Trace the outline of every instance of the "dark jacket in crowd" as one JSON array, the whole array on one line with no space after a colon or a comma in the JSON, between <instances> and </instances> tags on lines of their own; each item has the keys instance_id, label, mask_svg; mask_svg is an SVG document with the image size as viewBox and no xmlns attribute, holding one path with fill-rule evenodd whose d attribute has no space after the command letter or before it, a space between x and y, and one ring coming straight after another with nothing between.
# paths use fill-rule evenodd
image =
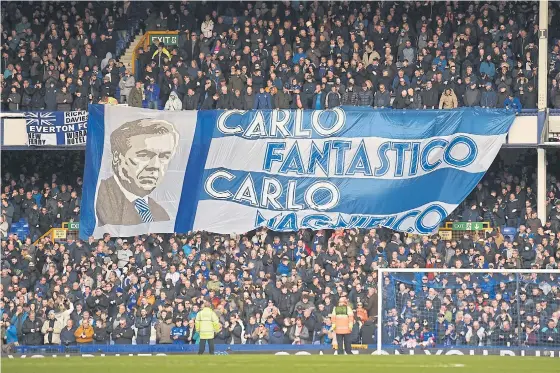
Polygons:
<instances>
[{"instance_id":1,"label":"dark jacket in crowd","mask_svg":"<svg viewBox=\"0 0 560 373\"><path fill-rule=\"evenodd\" d=\"M427 109L431 109L438 108L439 102L439 96L437 91L433 88L430 88L432 89L422 91L421 95L423 104Z\"/></svg>"},{"instance_id":2,"label":"dark jacket in crowd","mask_svg":"<svg viewBox=\"0 0 560 373\"><path fill-rule=\"evenodd\" d=\"M42 324L41 320L37 318L33 321L28 317L24 322L22 327L23 339L23 344L34 346L43 344L43 336L41 332Z\"/></svg>"},{"instance_id":3,"label":"dark jacket in crowd","mask_svg":"<svg viewBox=\"0 0 560 373\"><path fill-rule=\"evenodd\" d=\"M481 94L478 88L476 88L468 87L465 92L463 96L463 100L464 106L468 107L472 107L479 106L480 102Z\"/></svg>"},{"instance_id":4,"label":"dark jacket in crowd","mask_svg":"<svg viewBox=\"0 0 560 373\"><path fill-rule=\"evenodd\" d=\"M372 91L368 89L364 91L363 89L357 92L358 99L357 104L359 106L372 106L373 102L373 95Z\"/></svg>"},{"instance_id":5,"label":"dark jacket in crowd","mask_svg":"<svg viewBox=\"0 0 560 373\"><path fill-rule=\"evenodd\" d=\"M117 327L113 329L112 336L113 341L117 344L132 344L132 340L134 336L134 332L132 328L129 326L125 326L124 328L119 325Z\"/></svg>"},{"instance_id":6,"label":"dark jacket in crowd","mask_svg":"<svg viewBox=\"0 0 560 373\"><path fill-rule=\"evenodd\" d=\"M71 110L72 105L73 101L73 97L72 96L68 91L65 93L61 90L56 93L56 97L57 109L59 111L67 111Z\"/></svg>"},{"instance_id":7,"label":"dark jacket in crowd","mask_svg":"<svg viewBox=\"0 0 560 373\"><path fill-rule=\"evenodd\" d=\"M525 109L536 109L537 107L537 92L534 90L528 90L524 92L524 93L520 98L522 106Z\"/></svg>"},{"instance_id":8,"label":"dark jacket in crowd","mask_svg":"<svg viewBox=\"0 0 560 373\"><path fill-rule=\"evenodd\" d=\"M254 107L252 108L261 110L264 109L273 109L272 99L270 94L266 92L262 93L257 93L255 97Z\"/></svg>"},{"instance_id":9,"label":"dark jacket in crowd","mask_svg":"<svg viewBox=\"0 0 560 373\"><path fill-rule=\"evenodd\" d=\"M127 97L127 101L128 105L132 107L141 108L142 106L142 94L141 89L137 89L136 87L133 87Z\"/></svg>"},{"instance_id":10,"label":"dark jacket in crowd","mask_svg":"<svg viewBox=\"0 0 560 373\"><path fill-rule=\"evenodd\" d=\"M80 95L79 97L77 96L75 97L73 102L72 105L72 110L87 110L88 105L88 101L86 97Z\"/></svg>"},{"instance_id":11,"label":"dark jacket in crowd","mask_svg":"<svg viewBox=\"0 0 560 373\"><path fill-rule=\"evenodd\" d=\"M254 108L255 102L255 95L254 93L250 95L246 94L243 96L244 100L244 110L250 110Z\"/></svg>"},{"instance_id":12,"label":"dark jacket in crowd","mask_svg":"<svg viewBox=\"0 0 560 373\"><path fill-rule=\"evenodd\" d=\"M147 317L143 318L141 317L137 317L135 323L135 325L137 329L136 335L139 337L150 337L151 333L151 317Z\"/></svg>"},{"instance_id":13,"label":"dark jacket in crowd","mask_svg":"<svg viewBox=\"0 0 560 373\"><path fill-rule=\"evenodd\" d=\"M22 89L22 98L21 105L24 110L29 110L31 109L32 99L35 89L30 86Z\"/></svg>"},{"instance_id":14,"label":"dark jacket in crowd","mask_svg":"<svg viewBox=\"0 0 560 373\"><path fill-rule=\"evenodd\" d=\"M214 109L215 102L213 98L213 94L210 92L207 93L205 92L202 97L200 105L200 110L210 110Z\"/></svg>"},{"instance_id":15,"label":"dark jacket in crowd","mask_svg":"<svg viewBox=\"0 0 560 373\"><path fill-rule=\"evenodd\" d=\"M278 91L274 96L274 108L281 109L288 109L290 106L290 95L289 95L282 90L278 90Z\"/></svg>"},{"instance_id":16,"label":"dark jacket in crowd","mask_svg":"<svg viewBox=\"0 0 560 373\"><path fill-rule=\"evenodd\" d=\"M409 108L410 104L410 101L408 95L407 95L403 97L400 93L394 100L392 104L393 108L396 109L405 109Z\"/></svg>"},{"instance_id":17,"label":"dark jacket in crowd","mask_svg":"<svg viewBox=\"0 0 560 373\"><path fill-rule=\"evenodd\" d=\"M66 325L62 330L60 334L61 345L72 345L76 344L76 339L74 334L76 330L76 327L72 327L71 329L68 329Z\"/></svg>"},{"instance_id":18,"label":"dark jacket in crowd","mask_svg":"<svg viewBox=\"0 0 560 373\"><path fill-rule=\"evenodd\" d=\"M96 344L108 344L110 340L109 336L109 332L106 327L100 326L102 327L94 326L94 333L93 337L95 345Z\"/></svg>"},{"instance_id":19,"label":"dark jacket in crowd","mask_svg":"<svg viewBox=\"0 0 560 373\"><path fill-rule=\"evenodd\" d=\"M232 94L229 101L230 105L229 109L243 110L244 106L244 101L242 96L237 96L234 94Z\"/></svg>"},{"instance_id":20,"label":"dark jacket in crowd","mask_svg":"<svg viewBox=\"0 0 560 373\"><path fill-rule=\"evenodd\" d=\"M325 107L331 109L337 107L341 105L341 98L342 98L339 92L335 92L331 91L327 93L325 101Z\"/></svg>"},{"instance_id":21,"label":"dark jacket in crowd","mask_svg":"<svg viewBox=\"0 0 560 373\"><path fill-rule=\"evenodd\" d=\"M199 102L199 95L195 93L196 94L190 95L185 95L183 101L183 110L195 110L198 108Z\"/></svg>"},{"instance_id":22,"label":"dark jacket in crowd","mask_svg":"<svg viewBox=\"0 0 560 373\"><path fill-rule=\"evenodd\" d=\"M31 101L31 110L36 111L43 110L45 107L45 90L42 86L41 88L36 88L33 94Z\"/></svg>"},{"instance_id":23,"label":"dark jacket in crowd","mask_svg":"<svg viewBox=\"0 0 560 373\"><path fill-rule=\"evenodd\" d=\"M493 89L489 89L491 90L484 90L481 95L480 105L481 107L490 108L494 108L498 105L497 104L498 97L496 93Z\"/></svg>"},{"instance_id":24,"label":"dark jacket in crowd","mask_svg":"<svg viewBox=\"0 0 560 373\"><path fill-rule=\"evenodd\" d=\"M375 94L374 99L374 104L373 106L377 108L387 108L391 106L391 99L390 94L388 90L386 90L382 92L378 90Z\"/></svg>"},{"instance_id":25,"label":"dark jacket in crowd","mask_svg":"<svg viewBox=\"0 0 560 373\"><path fill-rule=\"evenodd\" d=\"M13 92L9 94L8 99L8 107L10 111L20 111L21 109L21 96L18 92Z\"/></svg>"},{"instance_id":26,"label":"dark jacket in crowd","mask_svg":"<svg viewBox=\"0 0 560 373\"><path fill-rule=\"evenodd\" d=\"M348 89L343 93L342 98L342 105L349 106L356 106L358 101L358 96L354 89Z\"/></svg>"},{"instance_id":27,"label":"dark jacket in crowd","mask_svg":"<svg viewBox=\"0 0 560 373\"><path fill-rule=\"evenodd\" d=\"M231 97L229 93L227 94L219 94L218 100L216 102L216 109L228 109L230 106L230 99Z\"/></svg>"}]
</instances>

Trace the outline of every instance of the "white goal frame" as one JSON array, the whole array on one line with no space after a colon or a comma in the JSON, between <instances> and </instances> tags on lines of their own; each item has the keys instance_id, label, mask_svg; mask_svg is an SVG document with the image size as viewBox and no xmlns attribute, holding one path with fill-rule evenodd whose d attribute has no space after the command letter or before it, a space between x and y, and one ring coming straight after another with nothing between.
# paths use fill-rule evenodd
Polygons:
<instances>
[{"instance_id":1,"label":"white goal frame","mask_svg":"<svg viewBox=\"0 0 560 373\"><path fill-rule=\"evenodd\" d=\"M377 342L376 353L379 354L382 352L382 344L383 314L383 290L384 274L389 273L472 273L498 273L521 274L560 274L560 269L472 269L464 268L460 269L440 268L378 268L378 282L377 290L378 304L377 331Z\"/></svg>"}]
</instances>

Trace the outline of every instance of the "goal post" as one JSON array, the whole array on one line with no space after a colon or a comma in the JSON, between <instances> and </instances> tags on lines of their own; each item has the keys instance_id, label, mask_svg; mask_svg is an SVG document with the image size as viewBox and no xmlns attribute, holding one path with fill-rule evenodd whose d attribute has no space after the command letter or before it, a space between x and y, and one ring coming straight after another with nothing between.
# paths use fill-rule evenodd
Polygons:
<instances>
[{"instance_id":1,"label":"goal post","mask_svg":"<svg viewBox=\"0 0 560 373\"><path fill-rule=\"evenodd\" d=\"M376 354L382 354L389 350L400 351L418 349L468 349L485 348L527 349L560 350L560 269L470 269L434 268L378 268L378 282L377 286L378 310L376 341Z\"/></svg>"}]
</instances>

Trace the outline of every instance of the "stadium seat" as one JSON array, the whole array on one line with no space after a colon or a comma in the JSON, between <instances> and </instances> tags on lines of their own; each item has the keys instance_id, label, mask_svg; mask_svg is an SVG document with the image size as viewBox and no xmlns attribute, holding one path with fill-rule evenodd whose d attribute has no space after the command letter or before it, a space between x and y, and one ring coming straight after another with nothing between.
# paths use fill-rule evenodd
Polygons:
<instances>
[{"instance_id":1,"label":"stadium seat","mask_svg":"<svg viewBox=\"0 0 560 373\"><path fill-rule=\"evenodd\" d=\"M518 229L514 227L505 227L503 230L502 235L503 233L504 237L508 238L511 240L513 240L514 239L516 234L518 231Z\"/></svg>"}]
</instances>

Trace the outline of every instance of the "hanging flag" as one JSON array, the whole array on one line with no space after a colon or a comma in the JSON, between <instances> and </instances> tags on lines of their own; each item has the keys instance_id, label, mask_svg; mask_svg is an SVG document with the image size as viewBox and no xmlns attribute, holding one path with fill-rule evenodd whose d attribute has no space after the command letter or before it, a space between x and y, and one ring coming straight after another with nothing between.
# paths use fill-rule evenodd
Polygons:
<instances>
[{"instance_id":1,"label":"hanging flag","mask_svg":"<svg viewBox=\"0 0 560 373\"><path fill-rule=\"evenodd\" d=\"M73 111L61 112L26 112L25 115L28 137L28 146L61 146L86 145L87 131L88 111Z\"/></svg>"},{"instance_id":2,"label":"hanging flag","mask_svg":"<svg viewBox=\"0 0 560 373\"><path fill-rule=\"evenodd\" d=\"M106 232L117 236L202 230L217 233L244 233L265 225L275 231L293 231L303 228L320 229L389 227L396 230L425 234L435 231L443 220L463 201L482 178L502 146L515 117L513 112L495 109L421 110L375 110L371 108L343 107L330 110L204 111L164 111L92 105L90 111L82 212L80 228L82 236L100 236Z\"/></svg>"}]
</instances>

